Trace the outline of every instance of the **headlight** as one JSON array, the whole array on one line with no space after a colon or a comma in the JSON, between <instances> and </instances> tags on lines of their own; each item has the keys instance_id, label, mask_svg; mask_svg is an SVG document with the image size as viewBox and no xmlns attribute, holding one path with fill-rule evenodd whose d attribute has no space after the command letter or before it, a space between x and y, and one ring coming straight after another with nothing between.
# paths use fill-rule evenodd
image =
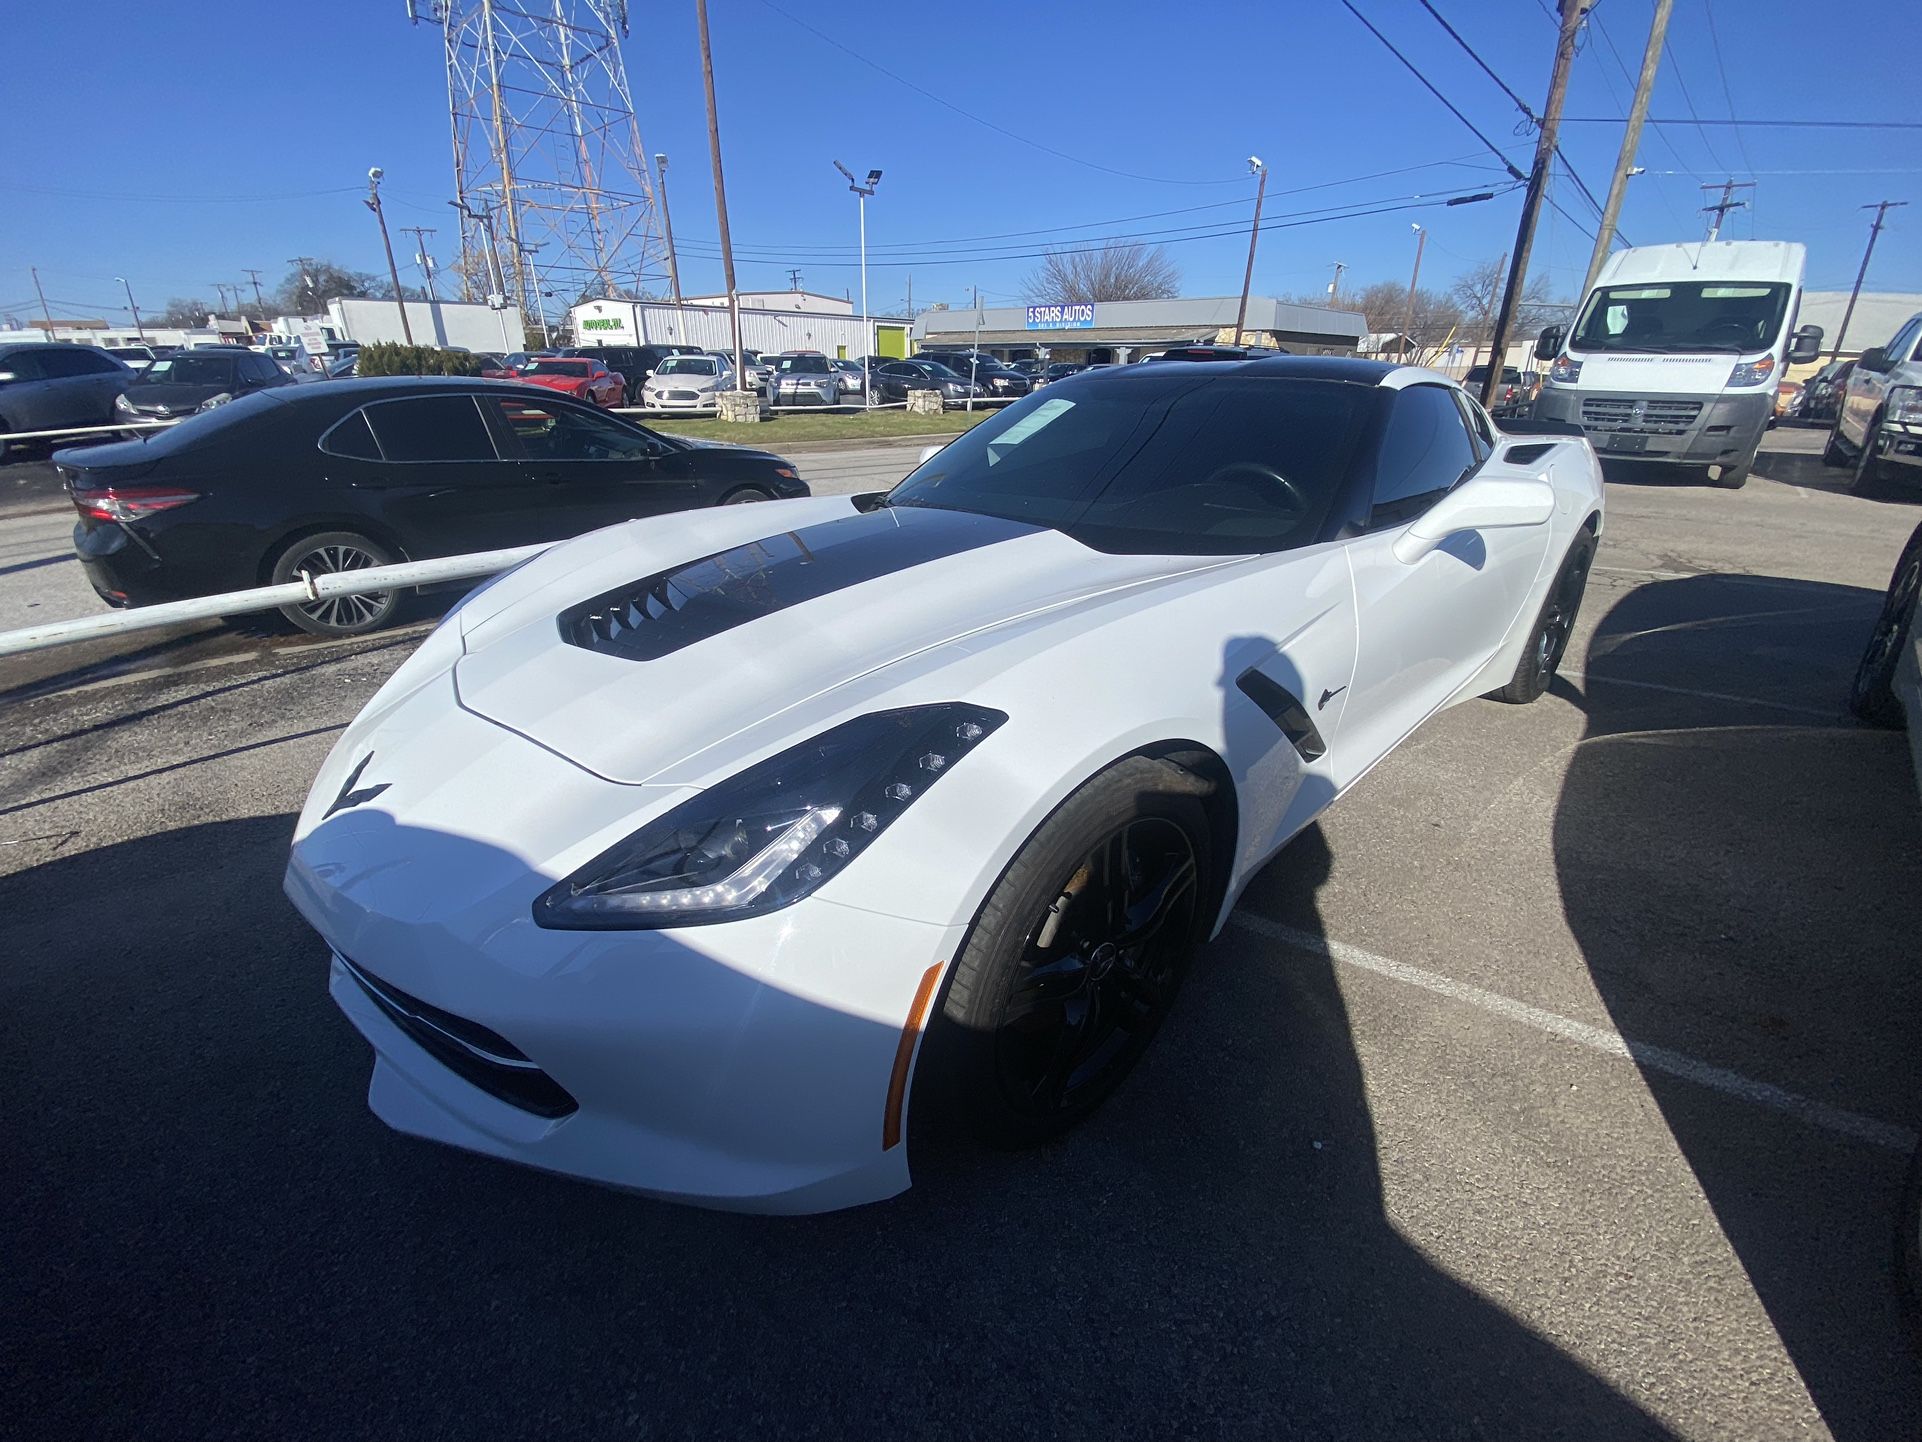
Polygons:
<instances>
[{"instance_id":1,"label":"headlight","mask_svg":"<svg viewBox=\"0 0 1922 1442\"><path fill-rule=\"evenodd\" d=\"M1554 358L1547 376L1551 382L1563 384L1573 384L1579 381L1583 363L1564 354Z\"/></svg>"},{"instance_id":2,"label":"headlight","mask_svg":"<svg viewBox=\"0 0 1922 1442\"><path fill-rule=\"evenodd\" d=\"M543 894L532 907L536 924L552 929L638 929L707 924L764 914L801 900L855 860L915 799L1006 720L1005 714L957 702L875 713L857 718L754 765L658 817Z\"/></svg>"},{"instance_id":3,"label":"headlight","mask_svg":"<svg viewBox=\"0 0 1922 1442\"><path fill-rule=\"evenodd\" d=\"M1888 420L1902 424L1922 424L1922 388L1910 386L1897 386L1888 389Z\"/></svg>"},{"instance_id":4,"label":"headlight","mask_svg":"<svg viewBox=\"0 0 1922 1442\"><path fill-rule=\"evenodd\" d=\"M229 392L223 392L212 397L203 402L196 410L201 411L207 411L234 400L233 394Z\"/></svg>"},{"instance_id":5,"label":"headlight","mask_svg":"<svg viewBox=\"0 0 1922 1442\"><path fill-rule=\"evenodd\" d=\"M1733 367L1726 385L1733 386L1746 386L1763 384L1773 376L1776 364L1773 356L1764 356L1754 362L1738 362Z\"/></svg>"}]
</instances>

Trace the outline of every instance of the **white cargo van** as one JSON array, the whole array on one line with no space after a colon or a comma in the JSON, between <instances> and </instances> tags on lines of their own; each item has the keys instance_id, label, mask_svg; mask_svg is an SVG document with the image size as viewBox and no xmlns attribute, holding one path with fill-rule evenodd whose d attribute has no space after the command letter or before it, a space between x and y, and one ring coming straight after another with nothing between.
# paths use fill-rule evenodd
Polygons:
<instances>
[{"instance_id":1,"label":"white cargo van","mask_svg":"<svg viewBox=\"0 0 1922 1442\"><path fill-rule=\"evenodd\" d=\"M1821 328L1796 325L1806 253L1798 242L1720 241L1630 248L1610 255L1568 329L1554 325L1542 332L1534 354L1551 364L1535 404L1535 417L1578 423L1602 456L1707 469L1716 484L1734 489L1745 483L1774 408L1777 385L1788 367L1818 358Z\"/></svg>"}]
</instances>

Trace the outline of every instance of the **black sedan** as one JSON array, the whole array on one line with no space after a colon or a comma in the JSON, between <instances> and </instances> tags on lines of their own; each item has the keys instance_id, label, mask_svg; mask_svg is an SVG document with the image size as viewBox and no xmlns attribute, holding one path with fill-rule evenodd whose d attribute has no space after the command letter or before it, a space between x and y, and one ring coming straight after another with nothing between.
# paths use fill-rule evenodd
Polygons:
<instances>
[{"instance_id":1,"label":"black sedan","mask_svg":"<svg viewBox=\"0 0 1922 1442\"><path fill-rule=\"evenodd\" d=\"M967 400L971 389L968 379L938 362L918 360L890 361L878 371L869 373L873 402L905 401L910 390L936 390L942 395L944 402ZM987 394L985 386L976 385L971 388L975 396Z\"/></svg>"},{"instance_id":2,"label":"black sedan","mask_svg":"<svg viewBox=\"0 0 1922 1442\"><path fill-rule=\"evenodd\" d=\"M245 397L143 439L57 452L54 459L79 513L74 545L92 586L112 606L129 606L240 590L316 574L556 540L638 517L710 505L804 496L809 490L790 464L771 453L670 437L563 397L511 382L408 376L279 388ZM377 628L393 618L399 596L382 594L284 607L292 624L315 634L353 634Z\"/></svg>"},{"instance_id":3,"label":"black sedan","mask_svg":"<svg viewBox=\"0 0 1922 1442\"><path fill-rule=\"evenodd\" d=\"M258 391L295 384L294 377L265 353L230 345L186 352L155 361L141 372L114 403L117 417L142 420L169 419L210 410Z\"/></svg>"}]
</instances>

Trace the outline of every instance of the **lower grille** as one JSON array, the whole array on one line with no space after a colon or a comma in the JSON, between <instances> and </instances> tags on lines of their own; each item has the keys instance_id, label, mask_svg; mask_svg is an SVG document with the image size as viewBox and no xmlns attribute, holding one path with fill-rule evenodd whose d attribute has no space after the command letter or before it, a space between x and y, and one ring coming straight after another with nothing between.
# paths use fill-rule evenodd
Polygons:
<instances>
[{"instance_id":1,"label":"lower grille","mask_svg":"<svg viewBox=\"0 0 1922 1442\"><path fill-rule=\"evenodd\" d=\"M679 402L694 402L700 398L699 393L687 390L675 390L666 393L666 399Z\"/></svg>"},{"instance_id":2,"label":"lower grille","mask_svg":"<svg viewBox=\"0 0 1922 1442\"><path fill-rule=\"evenodd\" d=\"M514 1046L492 1031L419 1000L365 972L353 962L341 956L343 967L382 1012L417 1044L462 1079L504 1102L544 1118L560 1118L579 1110L576 1100Z\"/></svg>"},{"instance_id":3,"label":"lower grille","mask_svg":"<svg viewBox=\"0 0 1922 1442\"><path fill-rule=\"evenodd\" d=\"M1703 405L1699 400L1677 399L1634 399L1614 397L1586 397L1582 403L1581 420L1585 428L1627 433L1677 435L1686 433L1699 417Z\"/></svg>"}]
</instances>

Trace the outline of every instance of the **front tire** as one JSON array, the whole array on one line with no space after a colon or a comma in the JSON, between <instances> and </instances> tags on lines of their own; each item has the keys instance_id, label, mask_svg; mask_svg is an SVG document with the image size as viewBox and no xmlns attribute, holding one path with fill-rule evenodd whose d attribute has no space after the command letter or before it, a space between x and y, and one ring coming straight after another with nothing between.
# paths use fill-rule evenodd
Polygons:
<instances>
[{"instance_id":1,"label":"front tire","mask_svg":"<svg viewBox=\"0 0 1922 1442\"><path fill-rule=\"evenodd\" d=\"M771 492L752 485L739 487L725 494L717 504L722 505L731 505L753 503L774 500L775 496Z\"/></svg>"},{"instance_id":2,"label":"front tire","mask_svg":"<svg viewBox=\"0 0 1922 1442\"><path fill-rule=\"evenodd\" d=\"M1492 699L1511 704L1530 704L1544 694L1553 680L1572 633L1596 547L1595 536L1584 528L1566 557L1544 601L1529 642L1508 684L1492 694Z\"/></svg>"},{"instance_id":3,"label":"front tire","mask_svg":"<svg viewBox=\"0 0 1922 1442\"><path fill-rule=\"evenodd\" d=\"M285 548L272 570L272 582L278 585L297 580L303 571L315 576L363 570L395 563L397 558L384 546L358 533L339 531L308 536ZM399 605L399 592L380 592L354 596L329 597L279 608L281 615L303 632L323 636L349 636L369 633L391 622Z\"/></svg>"},{"instance_id":4,"label":"front tire","mask_svg":"<svg viewBox=\"0 0 1922 1442\"><path fill-rule=\"evenodd\" d=\"M1171 1007L1202 934L1211 860L1203 799L1209 783L1168 763L1137 757L1121 761L1076 792L1028 839L988 896L955 963L931 1051L945 1100L980 1140L1002 1149L1030 1146L1059 1135L1093 1112L1133 1069Z\"/></svg>"},{"instance_id":5,"label":"front tire","mask_svg":"<svg viewBox=\"0 0 1922 1442\"><path fill-rule=\"evenodd\" d=\"M1852 683L1848 708L1857 718L1877 726L1900 728L1905 724L1904 709L1893 688L1893 678L1904 647L1909 643L1922 585L1922 529L1918 531L1899 558L1878 617Z\"/></svg>"},{"instance_id":6,"label":"front tire","mask_svg":"<svg viewBox=\"0 0 1922 1442\"><path fill-rule=\"evenodd\" d=\"M1883 419L1882 414L1876 414L1865 431L1862 445L1856 454L1854 470L1850 483L1850 490L1853 495L1874 498L1884 495L1889 487L1884 465L1877 453L1877 442Z\"/></svg>"},{"instance_id":7,"label":"front tire","mask_svg":"<svg viewBox=\"0 0 1922 1442\"><path fill-rule=\"evenodd\" d=\"M1823 464L1828 467L1839 469L1848 468L1853 461L1840 436L1840 415L1838 411L1829 431L1821 458Z\"/></svg>"},{"instance_id":8,"label":"front tire","mask_svg":"<svg viewBox=\"0 0 1922 1442\"><path fill-rule=\"evenodd\" d=\"M1736 465L1719 467L1711 478L1711 484L1718 488L1735 490L1742 488L1746 483L1751 473L1753 461Z\"/></svg>"}]
</instances>

